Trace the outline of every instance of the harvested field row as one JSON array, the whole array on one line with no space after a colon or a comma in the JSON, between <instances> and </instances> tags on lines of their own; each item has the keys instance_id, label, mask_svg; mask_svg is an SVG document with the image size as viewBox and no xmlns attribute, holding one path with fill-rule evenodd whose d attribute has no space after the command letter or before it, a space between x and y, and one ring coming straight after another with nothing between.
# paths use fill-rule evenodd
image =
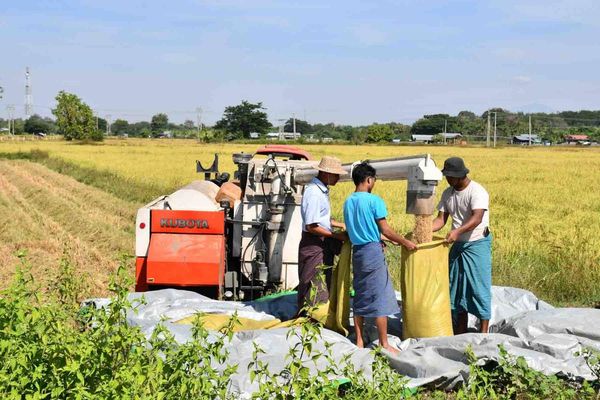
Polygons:
<instances>
[{"instance_id":1,"label":"harvested field row","mask_svg":"<svg viewBox=\"0 0 600 400\"><path fill-rule=\"evenodd\" d=\"M82 296L106 295L108 279L118 264L119 254L131 254L133 247L133 227L132 223L137 205L116 198L102 191L80 183L71 178L49 170L41 165L25 161L0 161L0 286L5 287L18 262L17 252L26 249L34 278L44 286L57 276L57 267L64 253L73 265L83 284Z\"/></svg>"}]
</instances>

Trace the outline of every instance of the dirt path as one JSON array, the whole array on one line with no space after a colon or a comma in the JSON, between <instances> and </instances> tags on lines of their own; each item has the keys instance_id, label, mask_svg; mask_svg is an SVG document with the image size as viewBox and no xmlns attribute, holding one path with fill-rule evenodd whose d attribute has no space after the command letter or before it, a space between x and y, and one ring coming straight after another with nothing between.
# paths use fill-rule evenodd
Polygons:
<instances>
[{"instance_id":1,"label":"dirt path","mask_svg":"<svg viewBox=\"0 0 600 400\"><path fill-rule=\"evenodd\" d=\"M124 201L102 191L80 183L71 178L49 170L41 165L24 161L12 161L0 160L0 287L6 287L18 263L15 252L26 249L34 277L44 287L56 276L61 257L66 253L84 283L82 296L106 295L109 277L118 264L119 254L132 254L134 243L134 218L138 205Z\"/></svg>"}]
</instances>

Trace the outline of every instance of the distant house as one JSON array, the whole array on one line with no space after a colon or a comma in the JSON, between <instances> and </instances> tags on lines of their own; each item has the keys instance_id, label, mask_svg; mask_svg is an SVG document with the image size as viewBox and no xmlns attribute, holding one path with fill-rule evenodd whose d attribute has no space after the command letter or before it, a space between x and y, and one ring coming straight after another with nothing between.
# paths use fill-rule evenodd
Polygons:
<instances>
[{"instance_id":1,"label":"distant house","mask_svg":"<svg viewBox=\"0 0 600 400\"><path fill-rule=\"evenodd\" d=\"M295 140L301 137L301 133L299 132L284 132L284 138L287 139L291 140Z\"/></svg>"},{"instance_id":2,"label":"distant house","mask_svg":"<svg viewBox=\"0 0 600 400\"><path fill-rule=\"evenodd\" d=\"M399 138L395 138L391 140L391 143L394 144L399 144L401 143L401 139Z\"/></svg>"},{"instance_id":3,"label":"distant house","mask_svg":"<svg viewBox=\"0 0 600 400\"><path fill-rule=\"evenodd\" d=\"M411 135L411 141L419 143L432 143L434 135L427 135L421 134L417 134L415 135Z\"/></svg>"},{"instance_id":4,"label":"distant house","mask_svg":"<svg viewBox=\"0 0 600 400\"><path fill-rule=\"evenodd\" d=\"M437 135L441 136L445 143L452 142L450 143L456 144L463 135L460 133L452 132L448 132L446 133L440 133Z\"/></svg>"},{"instance_id":5,"label":"distant house","mask_svg":"<svg viewBox=\"0 0 600 400\"><path fill-rule=\"evenodd\" d=\"M411 135L411 141L419 143L433 143L436 136L440 137L448 141L452 141L454 142L463 136L461 133L439 133L436 135Z\"/></svg>"},{"instance_id":6,"label":"distant house","mask_svg":"<svg viewBox=\"0 0 600 400\"><path fill-rule=\"evenodd\" d=\"M290 132L282 132L284 133L276 132L271 132L266 135L268 139L276 140L280 138L281 134L285 140L295 140L301 137L301 133L299 132L294 132L296 133Z\"/></svg>"},{"instance_id":7,"label":"distant house","mask_svg":"<svg viewBox=\"0 0 600 400\"><path fill-rule=\"evenodd\" d=\"M513 136L512 141L511 139L512 144L515 144L528 145L529 143L537 145L542 143L542 142L541 138L537 135L522 134L520 135Z\"/></svg>"},{"instance_id":8,"label":"distant house","mask_svg":"<svg viewBox=\"0 0 600 400\"><path fill-rule=\"evenodd\" d=\"M462 135L461 133L453 133L449 132L447 133L439 133L440 137L441 136L447 140L455 140L463 136Z\"/></svg>"},{"instance_id":9,"label":"distant house","mask_svg":"<svg viewBox=\"0 0 600 400\"><path fill-rule=\"evenodd\" d=\"M252 139L259 139L260 137L260 133L258 132L250 132L249 134L249 138Z\"/></svg>"},{"instance_id":10,"label":"distant house","mask_svg":"<svg viewBox=\"0 0 600 400\"><path fill-rule=\"evenodd\" d=\"M172 132L168 130L162 132L157 135L158 138L172 138Z\"/></svg>"},{"instance_id":11,"label":"distant house","mask_svg":"<svg viewBox=\"0 0 600 400\"><path fill-rule=\"evenodd\" d=\"M589 137L588 135L580 134L569 134L564 137L567 144L571 144L573 143L577 144L579 143L588 142L589 141Z\"/></svg>"}]
</instances>

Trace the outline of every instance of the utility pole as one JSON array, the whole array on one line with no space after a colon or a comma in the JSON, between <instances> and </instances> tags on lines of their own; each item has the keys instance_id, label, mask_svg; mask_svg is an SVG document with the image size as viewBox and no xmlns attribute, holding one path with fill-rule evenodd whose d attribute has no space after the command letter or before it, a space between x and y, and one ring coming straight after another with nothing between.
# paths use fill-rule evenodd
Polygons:
<instances>
[{"instance_id":1,"label":"utility pole","mask_svg":"<svg viewBox=\"0 0 600 400\"><path fill-rule=\"evenodd\" d=\"M7 108L8 118L8 124L9 134L14 136L15 132L14 114L15 106L13 105L7 105L6 110Z\"/></svg>"},{"instance_id":2,"label":"utility pole","mask_svg":"<svg viewBox=\"0 0 600 400\"><path fill-rule=\"evenodd\" d=\"M494 130L493 145L494 149L496 147L497 139L497 112L491 112L492 111L488 112L491 114L492 113L494 114Z\"/></svg>"},{"instance_id":3,"label":"utility pole","mask_svg":"<svg viewBox=\"0 0 600 400\"><path fill-rule=\"evenodd\" d=\"M285 140L284 128L286 119L281 119L281 118L277 120L279 123L279 140L283 141L284 140Z\"/></svg>"},{"instance_id":4,"label":"utility pole","mask_svg":"<svg viewBox=\"0 0 600 400\"><path fill-rule=\"evenodd\" d=\"M488 109L487 118L487 140L486 147L490 147L490 135L491 125L490 112Z\"/></svg>"},{"instance_id":5,"label":"utility pole","mask_svg":"<svg viewBox=\"0 0 600 400\"><path fill-rule=\"evenodd\" d=\"M494 112L494 136L493 145L494 149L496 147L497 139L497 112Z\"/></svg>"},{"instance_id":6,"label":"utility pole","mask_svg":"<svg viewBox=\"0 0 600 400\"><path fill-rule=\"evenodd\" d=\"M2 100L3 96L4 90L2 86L0 86L0 100ZM10 127L9 128L10 130Z\"/></svg>"},{"instance_id":7,"label":"utility pole","mask_svg":"<svg viewBox=\"0 0 600 400\"><path fill-rule=\"evenodd\" d=\"M529 146L533 145L532 144L532 124L531 115L529 115Z\"/></svg>"},{"instance_id":8,"label":"utility pole","mask_svg":"<svg viewBox=\"0 0 600 400\"><path fill-rule=\"evenodd\" d=\"M445 119L444 124L443 142L446 145L447 144L446 140L447 126L447 119Z\"/></svg>"},{"instance_id":9,"label":"utility pole","mask_svg":"<svg viewBox=\"0 0 600 400\"><path fill-rule=\"evenodd\" d=\"M295 113L293 113L293 136L295 140L296 138L296 120Z\"/></svg>"},{"instance_id":10,"label":"utility pole","mask_svg":"<svg viewBox=\"0 0 600 400\"><path fill-rule=\"evenodd\" d=\"M29 119L33 113L33 109L32 90L30 80L30 76L29 67L26 67L25 78L26 78L25 89L25 115L26 119Z\"/></svg>"},{"instance_id":11,"label":"utility pole","mask_svg":"<svg viewBox=\"0 0 600 400\"><path fill-rule=\"evenodd\" d=\"M96 131L100 130L99 129L98 116L98 112L94 110L93 114L94 114L95 119L96 123Z\"/></svg>"},{"instance_id":12,"label":"utility pole","mask_svg":"<svg viewBox=\"0 0 600 400\"><path fill-rule=\"evenodd\" d=\"M6 106L7 114L7 121L8 127L7 125L9 136L11 133L11 122L10 115L11 117L10 106L8 105Z\"/></svg>"},{"instance_id":13,"label":"utility pole","mask_svg":"<svg viewBox=\"0 0 600 400\"><path fill-rule=\"evenodd\" d=\"M107 115L106 118L106 136L112 135L111 134L111 115Z\"/></svg>"},{"instance_id":14,"label":"utility pole","mask_svg":"<svg viewBox=\"0 0 600 400\"><path fill-rule=\"evenodd\" d=\"M196 109L197 123L197 129L198 141L200 141L200 137L202 128L202 124L201 120L202 116L202 111L203 111L201 107L197 107Z\"/></svg>"}]
</instances>

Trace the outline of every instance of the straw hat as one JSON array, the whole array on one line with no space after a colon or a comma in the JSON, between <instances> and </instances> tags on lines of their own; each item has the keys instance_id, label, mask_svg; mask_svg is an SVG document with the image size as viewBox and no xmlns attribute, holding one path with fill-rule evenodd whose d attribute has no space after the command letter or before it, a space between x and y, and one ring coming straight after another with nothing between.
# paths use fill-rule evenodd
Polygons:
<instances>
[{"instance_id":1,"label":"straw hat","mask_svg":"<svg viewBox=\"0 0 600 400\"><path fill-rule=\"evenodd\" d=\"M328 156L323 156L319 164L316 168L317 170L328 173L340 175L344 175L348 173L342 168L342 164L339 158Z\"/></svg>"}]
</instances>

